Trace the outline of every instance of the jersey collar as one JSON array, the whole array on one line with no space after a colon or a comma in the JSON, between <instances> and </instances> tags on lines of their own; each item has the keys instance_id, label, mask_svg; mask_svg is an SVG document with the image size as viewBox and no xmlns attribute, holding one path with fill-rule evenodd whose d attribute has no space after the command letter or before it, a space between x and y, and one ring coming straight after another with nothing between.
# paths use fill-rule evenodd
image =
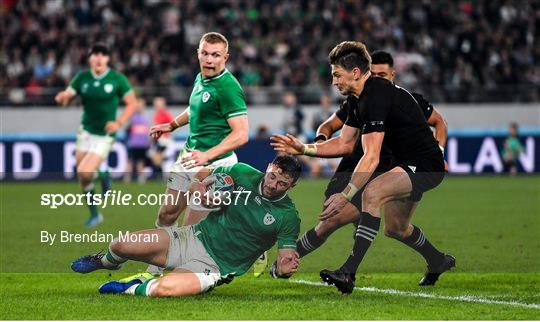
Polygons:
<instances>
[{"instance_id":1,"label":"jersey collar","mask_svg":"<svg viewBox=\"0 0 540 322\"><path fill-rule=\"evenodd\" d=\"M209 78L202 78L202 74L201 77L203 82L206 83L213 81L220 78L225 75L225 74L229 72L226 68L221 72L221 73L213 77Z\"/></svg>"},{"instance_id":2,"label":"jersey collar","mask_svg":"<svg viewBox=\"0 0 540 322\"><path fill-rule=\"evenodd\" d=\"M282 195L274 199L269 199L264 197L262 191L262 183L264 179L264 175L259 182L258 188L258 192L262 199L272 202L276 202L281 200L287 196L287 192L286 192Z\"/></svg>"},{"instance_id":3,"label":"jersey collar","mask_svg":"<svg viewBox=\"0 0 540 322\"><path fill-rule=\"evenodd\" d=\"M103 74L99 75L99 76L94 73L93 70L90 69L90 71L92 75L95 78L93 79L99 80L103 79L110 71L110 68L107 68L107 69Z\"/></svg>"}]
</instances>

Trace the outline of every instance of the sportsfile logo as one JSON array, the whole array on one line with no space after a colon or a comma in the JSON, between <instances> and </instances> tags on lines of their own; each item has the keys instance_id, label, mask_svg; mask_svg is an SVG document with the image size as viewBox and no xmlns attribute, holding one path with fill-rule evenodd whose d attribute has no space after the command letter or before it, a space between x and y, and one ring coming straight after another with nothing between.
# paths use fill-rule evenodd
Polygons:
<instances>
[{"instance_id":1,"label":"sportsfile logo","mask_svg":"<svg viewBox=\"0 0 540 322\"><path fill-rule=\"evenodd\" d=\"M156 206L164 204L179 204L182 194L177 194L176 196L168 194L141 194L135 195L118 190L110 190L102 194L98 194L89 192L76 194L74 193L63 194L57 193L47 193L41 194L41 206L49 207L51 209L56 209L62 206L82 206L91 205L98 206L102 208L106 208L109 206L133 206L137 205L142 206Z\"/></svg>"}]
</instances>

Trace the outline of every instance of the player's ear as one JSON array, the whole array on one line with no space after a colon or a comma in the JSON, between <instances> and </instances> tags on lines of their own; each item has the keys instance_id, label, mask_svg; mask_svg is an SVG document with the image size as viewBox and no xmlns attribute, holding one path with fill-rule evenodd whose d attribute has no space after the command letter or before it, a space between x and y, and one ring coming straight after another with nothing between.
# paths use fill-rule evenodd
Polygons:
<instances>
[{"instance_id":1,"label":"player's ear","mask_svg":"<svg viewBox=\"0 0 540 322\"><path fill-rule=\"evenodd\" d=\"M229 53L226 53L224 56L224 61L226 62L227 61L229 57Z\"/></svg>"},{"instance_id":2,"label":"player's ear","mask_svg":"<svg viewBox=\"0 0 540 322\"><path fill-rule=\"evenodd\" d=\"M358 67L354 67L352 70L354 80L356 81L360 78L361 74L360 69Z\"/></svg>"}]
</instances>

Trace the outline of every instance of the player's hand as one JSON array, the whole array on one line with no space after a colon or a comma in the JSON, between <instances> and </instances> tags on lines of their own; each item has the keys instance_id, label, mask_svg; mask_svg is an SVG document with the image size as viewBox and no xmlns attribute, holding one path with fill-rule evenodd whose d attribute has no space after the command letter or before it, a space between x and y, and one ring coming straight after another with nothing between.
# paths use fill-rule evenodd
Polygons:
<instances>
[{"instance_id":1,"label":"player's hand","mask_svg":"<svg viewBox=\"0 0 540 322\"><path fill-rule=\"evenodd\" d=\"M162 134L172 132L173 130L171 125L169 124L171 123L162 123L164 124L159 124L155 125L150 128L150 135L153 139L158 140L161 136Z\"/></svg>"},{"instance_id":2,"label":"player's hand","mask_svg":"<svg viewBox=\"0 0 540 322\"><path fill-rule=\"evenodd\" d=\"M340 213L348 201L342 193L338 193L331 196L328 199L324 204L324 209L319 218L322 221L326 220Z\"/></svg>"},{"instance_id":3,"label":"player's hand","mask_svg":"<svg viewBox=\"0 0 540 322\"><path fill-rule=\"evenodd\" d=\"M65 91L60 91L55 97L55 99L56 103L61 104L59 105L66 106L69 102L69 93Z\"/></svg>"},{"instance_id":4,"label":"player's hand","mask_svg":"<svg viewBox=\"0 0 540 322\"><path fill-rule=\"evenodd\" d=\"M282 135L276 134L271 137L272 142L270 143L273 147L275 151L282 152L292 155L300 155L304 153L305 148L303 143L291 134Z\"/></svg>"},{"instance_id":5,"label":"player's hand","mask_svg":"<svg viewBox=\"0 0 540 322\"><path fill-rule=\"evenodd\" d=\"M191 153L180 159L180 161L185 169L189 169L205 165L210 159L207 152L203 152L198 150L188 149L186 150Z\"/></svg>"},{"instance_id":6,"label":"player's hand","mask_svg":"<svg viewBox=\"0 0 540 322\"><path fill-rule=\"evenodd\" d=\"M118 131L119 130L121 125L120 124L118 121L108 121L105 126L105 130L108 134L112 134Z\"/></svg>"},{"instance_id":7,"label":"player's hand","mask_svg":"<svg viewBox=\"0 0 540 322\"><path fill-rule=\"evenodd\" d=\"M278 264L278 271L279 275L287 276L291 276L294 273L298 271L299 264L300 258L298 252L294 252L280 257Z\"/></svg>"}]
</instances>

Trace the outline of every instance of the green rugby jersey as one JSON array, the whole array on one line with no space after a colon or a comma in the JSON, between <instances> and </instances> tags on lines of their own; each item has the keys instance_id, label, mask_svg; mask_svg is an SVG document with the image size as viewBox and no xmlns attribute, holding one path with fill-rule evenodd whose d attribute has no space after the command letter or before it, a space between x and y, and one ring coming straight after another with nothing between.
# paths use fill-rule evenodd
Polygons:
<instances>
[{"instance_id":1,"label":"green rugby jersey","mask_svg":"<svg viewBox=\"0 0 540 322\"><path fill-rule=\"evenodd\" d=\"M220 172L229 174L234 180L234 191L244 191L234 204L236 194L232 193L232 204L208 215L206 219L193 226L195 234L203 243L207 251L219 266L221 275L230 277L244 274L264 251L268 250L277 242L278 248L295 248L300 228L300 220L296 207L287 194L280 197L275 200L270 200L263 197L261 191L261 183L265 174L244 163L238 163L232 166L215 168L214 173ZM247 191L251 192L248 198Z\"/></svg>"},{"instance_id":2,"label":"green rugby jersey","mask_svg":"<svg viewBox=\"0 0 540 322\"><path fill-rule=\"evenodd\" d=\"M220 74L211 78L202 78L200 72L196 77L194 86L189 101L190 114L189 118L190 134L186 143L186 148L190 148L202 151L206 151L217 145L232 131L227 122L229 118L247 114L247 110L244 91L235 77L226 69ZM232 151L215 158L220 159L230 156L233 152Z\"/></svg>"},{"instance_id":3,"label":"green rugby jersey","mask_svg":"<svg viewBox=\"0 0 540 322\"><path fill-rule=\"evenodd\" d=\"M92 134L99 135L106 135L105 126L107 122L115 120L120 100L132 90L131 86L125 75L110 68L100 76L95 76L91 70L82 71L77 74L68 86L77 93L81 98L83 106L82 123L83 129Z\"/></svg>"}]
</instances>

